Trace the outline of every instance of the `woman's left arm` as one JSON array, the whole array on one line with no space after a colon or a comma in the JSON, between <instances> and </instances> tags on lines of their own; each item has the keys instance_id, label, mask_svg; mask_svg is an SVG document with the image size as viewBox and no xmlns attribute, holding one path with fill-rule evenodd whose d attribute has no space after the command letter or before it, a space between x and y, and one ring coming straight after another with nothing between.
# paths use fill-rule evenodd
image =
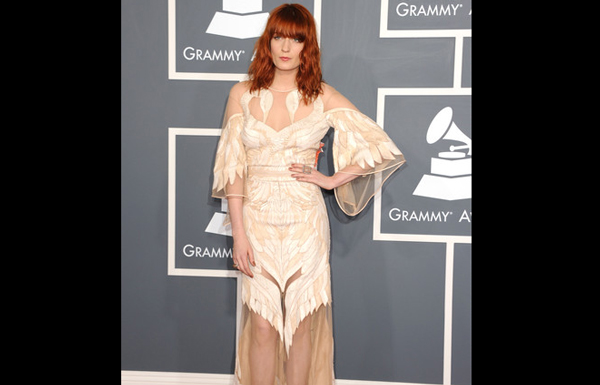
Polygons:
<instances>
[{"instance_id":1,"label":"woman's left arm","mask_svg":"<svg viewBox=\"0 0 600 385\"><path fill-rule=\"evenodd\" d=\"M361 212L369 201L376 193L389 176L405 162L404 156L392 140L375 121L363 114L347 99L331 86L324 85L323 100L327 123L335 129L335 138L332 145L334 169L337 170L332 176L326 176L314 169L308 169L300 164L293 164L290 168L293 177L300 181L313 183L325 189L333 189L339 206L347 215L354 216Z\"/></svg>"}]
</instances>

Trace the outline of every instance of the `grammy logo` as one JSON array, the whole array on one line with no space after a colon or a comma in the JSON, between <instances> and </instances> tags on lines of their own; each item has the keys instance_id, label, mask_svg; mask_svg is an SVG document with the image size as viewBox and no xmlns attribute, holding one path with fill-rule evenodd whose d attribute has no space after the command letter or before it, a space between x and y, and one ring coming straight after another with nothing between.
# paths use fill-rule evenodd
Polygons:
<instances>
[{"instance_id":1,"label":"grammy logo","mask_svg":"<svg viewBox=\"0 0 600 385\"><path fill-rule=\"evenodd\" d=\"M437 157L431 157L431 174L424 174L414 191L414 195L451 201L471 198L471 158L472 152L471 139L462 132L452 120L453 112L452 107L445 107L437 113L430 123L426 136L427 143L433 144L441 140L461 141L462 145L449 145L449 151L439 152ZM466 153L459 150L467 150Z\"/></svg>"},{"instance_id":2,"label":"grammy logo","mask_svg":"<svg viewBox=\"0 0 600 385\"><path fill-rule=\"evenodd\" d=\"M268 12L262 12L262 0L223 0L223 8L224 12L217 11L207 29L206 33L239 39L243 39L259 37L262 33L266 24L269 14Z\"/></svg>"},{"instance_id":3,"label":"grammy logo","mask_svg":"<svg viewBox=\"0 0 600 385\"><path fill-rule=\"evenodd\" d=\"M227 199L221 199L221 212L216 212L211 219L204 232L228 236L232 236L232 232L231 225L229 224L225 226L223 224L226 218L226 214L228 207Z\"/></svg>"}]
</instances>

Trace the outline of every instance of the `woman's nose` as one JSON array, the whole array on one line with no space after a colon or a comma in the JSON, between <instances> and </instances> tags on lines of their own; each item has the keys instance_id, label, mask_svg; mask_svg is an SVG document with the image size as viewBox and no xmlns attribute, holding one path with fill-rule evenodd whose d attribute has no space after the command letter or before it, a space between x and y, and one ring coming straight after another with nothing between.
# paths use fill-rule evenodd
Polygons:
<instances>
[{"instance_id":1,"label":"woman's nose","mask_svg":"<svg viewBox=\"0 0 600 385\"><path fill-rule=\"evenodd\" d=\"M285 52L289 52L290 50L291 43L290 39L286 38L285 38L283 43L282 46L282 51Z\"/></svg>"}]
</instances>

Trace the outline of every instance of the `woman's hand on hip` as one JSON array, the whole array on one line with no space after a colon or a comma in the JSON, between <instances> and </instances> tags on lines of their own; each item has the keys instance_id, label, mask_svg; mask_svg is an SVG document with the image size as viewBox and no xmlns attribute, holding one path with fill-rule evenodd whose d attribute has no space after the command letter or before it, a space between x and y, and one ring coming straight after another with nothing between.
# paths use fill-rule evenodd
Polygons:
<instances>
[{"instance_id":1,"label":"woman's hand on hip","mask_svg":"<svg viewBox=\"0 0 600 385\"><path fill-rule=\"evenodd\" d=\"M306 182L315 184L327 190L330 190L336 186L333 185L332 178L323 174L316 169L308 165L293 163L289 169L292 173L291 176L297 180L301 182Z\"/></svg>"}]
</instances>

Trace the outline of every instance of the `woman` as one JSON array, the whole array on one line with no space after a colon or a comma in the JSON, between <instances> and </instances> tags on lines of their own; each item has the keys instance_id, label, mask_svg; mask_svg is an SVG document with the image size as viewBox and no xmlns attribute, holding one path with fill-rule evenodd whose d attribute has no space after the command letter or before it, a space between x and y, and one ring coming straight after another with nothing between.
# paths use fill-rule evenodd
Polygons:
<instances>
[{"instance_id":1,"label":"woman","mask_svg":"<svg viewBox=\"0 0 600 385\"><path fill-rule=\"evenodd\" d=\"M233 238L233 266L242 272L242 326L236 359L235 382L245 385L282 384L333 384L333 344L329 255L330 235L328 217L321 189L334 189L337 202L345 213L352 216L360 212L385 180L404 163L404 156L384 131L335 89L322 81L319 50L314 19L307 9L297 4L283 4L272 11L265 28L255 47L256 55L249 68L249 80L235 84L230 92L214 167L213 197L227 199ZM335 173L328 177L316 169L321 140L331 126L336 130L332 147Z\"/></svg>"}]
</instances>

